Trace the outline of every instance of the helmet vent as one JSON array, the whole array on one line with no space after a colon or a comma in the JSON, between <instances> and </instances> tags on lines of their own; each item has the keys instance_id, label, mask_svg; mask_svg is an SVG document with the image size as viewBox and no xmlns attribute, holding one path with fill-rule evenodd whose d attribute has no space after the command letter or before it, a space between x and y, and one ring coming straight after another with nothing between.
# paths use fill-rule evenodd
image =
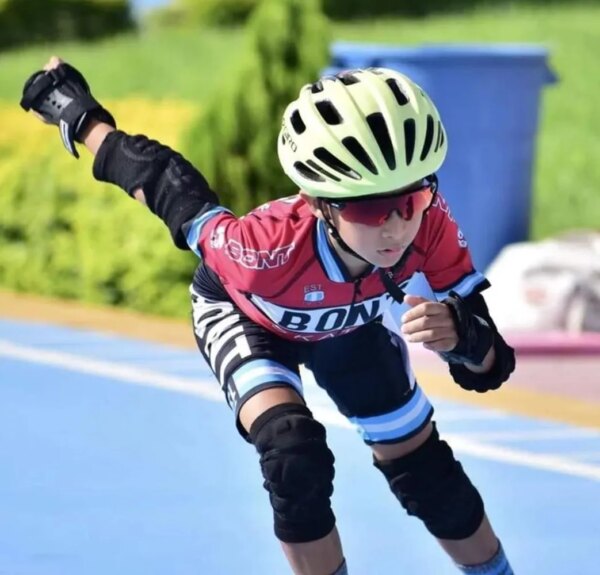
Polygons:
<instances>
[{"instance_id":1,"label":"helmet vent","mask_svg":"<svg viewBox=\"0 0 600 575\"><path fill-rule=\"evenodd\" d=\"M359 78L358 78L354 75L353 71L350 71L339 74L338 77L343 84L347 86L355 84L360 82Z\"/></svg>"},{"instance_id":2,"label":"helmet vent","mask_svg":"<svg viewBox=\"0 0 600 575\"><path fill-rule=\"evenodd\" d=\"M306 162L310 167L319 172L326 177L331 179L337 182L339 182L342 180L340 178L332 174L326 170L324 169L315 162L314 161L309 159Z\"/></svg>"},{"instance_id":3,"label":"helmet vent","mask_svg":"<svg viewBox=\"0 0 600 575\"><path fill-rule=\"evenodd\" d=\"M296 134L300 135L306 130L306 126L303 121L297 108L291 115L290 121L293 128Z\"/></svg>"},{"instance_id":4,"label":"helmet vent","mask_svg":"<svg viewBox=\"0 0 600 575\"><path fill-rule=\"evenodd\" d=\"M437 124L438 131L435 148L434 149L434 153L437 152L439 147L440 147L443 129L442 131L441 121L438 121Z\"/></svg>"},{"instance_id":5,"label":"helmet vent","mask_svg":"<svg viewBox=\"0 0 600 575\"><path fill-rule=\"evenodd\" d=\"M424 142L420 157L421 162L422 160L423 162L429 153L433 141L434 131L434 121L432 115L427 115L425 140Z\"/></svg>"},{"instance_id":6,"label":"helmet vent","mask_svg":"<svg viewBox=\"0 0 600 575\"><path fill-rule=\"evenodd\" d=\"M441 132L440 143L440 147L444 145L445 137L445 133L442 127Z\"/></svg>"},{"instance_id":7,"label":"helmet vent","mask_svg":"<svg viewBox=\"0 0 600 575\"><path fill-rule=\"evenodd\" d=\"M391 89L391 90L394 95L396 100L400 106L406 105L409 101L408 97L402 90L398 84L394 79L389 79L385 81Z\"/></svg>"},{"instance_id":8,"label":"helmet vent","mask_svg":"<svg viewBox=\"0 0 600 575\"><path fill-rule=\"evenodd\" d=\"M321 182L325 182L325 178L312 169L302 162L294 162L294 168L305 178L314 181Z\"/></svg>"},{"instance_id":9,"label":"helmet vent","mask_svg":"<svg viewBox=\"0 0 600 575\"><path fill-rule=\"evenodd\" d=\"M343 119L339 112L330 100L323 100L316 103L316 107L323 118L329 125L338 125L343 123Z\"/></svg>"},{"instance_id":10,"label":"helmet vent","mask_svg":"<svg viewBox=\"0 0 600 575\"><path fill-rule=\"evenodd\" d=\"M352 137L347 137L342 140L343 144L354 157L373 174L377 175L378 171L375 165L366 151L356 138Z\"/></svg>"},{"instance_id":11,"label":"helmet vent","mask_svg":"<svg viewBox=\"0 0 600 575\"><path fill-rule=\"evenodd\" d=\"M311 93L315 94L318 93L322 92L324 89L323 84L321 80L318 80L318 81L312 84L311 87Z\"/></svg>"},{"instance_id":12,"label":"helmet vent","mask_svg":"<svg viewBox=\"0 0 600 575\"><path fill-rule=\"evenodd\" d=\"M413 158L415 146L416 134L416 125L414 119L406 119L403 124L404 130L405 149L405 153L406 165L410 166Z\"/></svg>"},{"instance_id":13,"label":"helmet vent","mask_svg":"<svg viewBox=\"0 0 600 575\"><path fill-rule=\"evenodd\" d=\"M388 129L384 117L380 112L371 114L366 118L369 126L390 170L394 170L396 167L396 161L392 143Z\"/></svg>"},{"instance_id":14,"label":"helmet vent","mask_svg":"<svg viewBox=\"0 0 600 575\"><path fill-rule=\"evenodd\" d=\"M315 157L320 160L336 172L356 180L360 180L361 176L355 171L323 147L319 147L314 150Z\"/></svg>"}]
</instances>

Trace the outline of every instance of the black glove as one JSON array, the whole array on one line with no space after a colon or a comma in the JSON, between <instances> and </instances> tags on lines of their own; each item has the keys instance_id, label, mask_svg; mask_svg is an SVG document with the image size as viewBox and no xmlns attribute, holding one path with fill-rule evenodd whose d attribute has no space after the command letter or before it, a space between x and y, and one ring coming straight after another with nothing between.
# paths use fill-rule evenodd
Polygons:
<instances>
[{"instance_id":1,"label":"black glove","mask_svg":"<svg viewBox=\"0 0 600 575\"><path fill-rule=\"evenodd\" d=\"M116 123L112 115L99 104L91 94L89 86L81 73L69 64L63 63L56 68L46 71L39 71L35 73L26 81L23 91L23 96L20 103L21 107L27 111L31 109L38 113L48 122L59 127L61 137L64 145L69 152L79 159L79 155L75 147L75 141L82 142L81 137L92 118L116 127Z\"/></svg>"},{"instance_id":2,"label":"black glove","mask_svg":"<svg viewBox=\"0 0 600 575\"><path fill-rule=\"evenodd\" d=\"M448 306L451 312L459 340L457 345L451 351L438 353L447 363L456 363L461 364L468 363L476 365L481 364L494 343L494 331L486 321L472 312L464 300L455 292L451 291L448 297L441 302Z\"/></svg>"},{"instance_id":3,"label":"black glove","mask_svg":"<svg viewBox=\"0 0 600 575\"><path fill-rule=\"evenodd\" d=\"M454 292L450 292L450 296L443 302L450 308L459 338L459 342L455 348L449 352L443 352L438 354L449 363L449 369L454 381L464 389L481 393L497 389L508 379L515 368L515 354L513 348L509 346L498 332L490 316L482 296L477 294L469 298L469 304ZM494 365L487 373L476 373L467 368L463 363L481 364L486 355L493 345L495 353Z\"/></svg>"}]
</instances>

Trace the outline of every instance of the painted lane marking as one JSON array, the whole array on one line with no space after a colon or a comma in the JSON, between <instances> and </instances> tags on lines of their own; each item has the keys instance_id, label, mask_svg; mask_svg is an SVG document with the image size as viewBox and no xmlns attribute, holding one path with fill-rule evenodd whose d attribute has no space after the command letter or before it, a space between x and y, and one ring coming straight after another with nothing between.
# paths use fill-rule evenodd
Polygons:
<instances>
[{"instance_id":1,"label":"painted lane marking","mask_svg":"<svg viewBox=\"0 0 600 575\"><path fill-rule=\"evenodd\" d=\"M444 435L455 450L483 459L510 463L540 470L545 470L588 479L600 482L600 466L579 462L567 457L530 452L512 449L479 442L468 437L449 433Z\"/></svg>"},{"instance_id":2,"label":"painted lane marking","mask_svg":"<svg viewBox=\"0 0 600 575\"><path fill-rule=\"evenodd\" d=\"M600 432L596 430L584 428L572 428L568 429L562 428L557 429L534 429L486 432L481 430L477 432L478 439L487 441L498 442L511 442L534 441L586 439L600 440Z\"/></svg>"},{"instance_id":3,"label":"painted lane marking","mask_svg":"<svg viewBox=\"0 0 600 575\"><path fill-rule=\"evenodd\" d=\"M199 396L214 401L219 401L223 399L223 395L216 382L211 384L205 379L183 378L122 364L100 361L88 357L59 352L47 351L25 346L15 345L5 340L0 340L0 356L21 360L27 362L53 366L68 370L112 379L132 384L157 388Z\"/></svg>"},{"instance_id":4,"label":"painted lane marking","mask_svg":"<svg viewBox=\"0 0 600 575\"><path fill-rule=\"evenodd\" d=\"M453 450L478 458L504 463L508 463L540 470L550 471L600 482L600 466L581 462L555 454L539 454L532 452L512 449L485 443L474 439L464 434L443 433L444 438L452 445ZM314 416L323 423L345 428L354 428L341 414L329 409L322 407L313 410Z\"/></svg>"},{"instance_id":5,"label":"painted lane marking","mask_svg":"<svg viewBox=\"0 0 600 575\"><path fill-rule=\"evenodd\" d=\"M27 362L53 366L68 370L107 378L132 384L163 389L197 396L214 401L222 401L222 395L216 384L211 384L207 380L176 377L122 364L99 361L83 356L37 349L32 347L17 345L5 340L0 340L0 356ZM543 454L501 447L475 440L466 435L449 433L445 434L455 450L478 458L564 474L592 480L600 482L600 466L578 462L566 457ZM314 410L315 414L322 422L344 428L354 428L340 413L326 407L319 407Z\"/></svg>"},{"instance_id":6,"label":"painted lane marking","mask_svg":"<svg viewBox=\"0 0 600 575\"><path fill-rule=\"evenodd\" d=\"M582 460L598 460L600 463L600 450L593 450L589 451L571 451L570 456L575 459Z\"/></svg>"}]
</instances>

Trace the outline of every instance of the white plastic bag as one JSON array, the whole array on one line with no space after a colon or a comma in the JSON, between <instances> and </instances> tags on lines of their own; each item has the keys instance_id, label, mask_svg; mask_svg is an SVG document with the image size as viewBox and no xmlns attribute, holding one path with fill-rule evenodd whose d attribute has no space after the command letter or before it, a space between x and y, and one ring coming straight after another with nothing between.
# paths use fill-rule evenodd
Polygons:
<instances>
[{"instance_id":1,"label":"white plastic bag","mask_svg":"<svg viewBox=\"0 0 600 575\"><path fill-rule=\"evenodd\" d=\"M484 294L494 320L501 331L526 332L537 331L600 332L600 233L589 231L577 231L541 241L512 244L504 248L486 271L486 275L493 286Z\"/></svg>"}]
</instances>

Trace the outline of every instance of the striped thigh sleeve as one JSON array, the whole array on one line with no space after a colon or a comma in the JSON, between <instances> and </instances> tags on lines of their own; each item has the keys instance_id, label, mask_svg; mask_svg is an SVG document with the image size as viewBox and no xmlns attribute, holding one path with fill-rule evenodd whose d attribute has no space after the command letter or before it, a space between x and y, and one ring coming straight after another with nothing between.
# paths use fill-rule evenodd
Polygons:
<instances>
[{"instance_id":1,"label":"striped thigh sleeve","mask_svg":"<svg viewBox=\"0 0 600 575\"><path fill-rule=\"evenodd\" d=\"M303 392L297 364L293 358L293 354L285 347L288 343L253 322L230 301L213 300L205 298L191 289L194 330L197 345L219 382L229 405L237 413L245 401L258 392L270 387L291 386L302 398Z\"/></svg>"}]
</instances>

